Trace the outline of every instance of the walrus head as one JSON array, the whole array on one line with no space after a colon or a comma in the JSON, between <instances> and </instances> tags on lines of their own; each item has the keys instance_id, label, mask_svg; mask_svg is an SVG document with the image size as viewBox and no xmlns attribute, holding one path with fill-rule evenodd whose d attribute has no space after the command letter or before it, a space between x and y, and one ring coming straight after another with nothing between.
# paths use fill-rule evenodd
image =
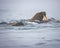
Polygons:
<instances>
[{"instance_id":1,"label":"walrus head","mask_svg":"<svg viewBox=\"0 0 60 48\"><path fill-rule=\"evenodd\" d=\"M48 19L46 15L46 12L42 12L43 17L44 18L42 19L47 21Z\"/></svg>"}]
</instances>

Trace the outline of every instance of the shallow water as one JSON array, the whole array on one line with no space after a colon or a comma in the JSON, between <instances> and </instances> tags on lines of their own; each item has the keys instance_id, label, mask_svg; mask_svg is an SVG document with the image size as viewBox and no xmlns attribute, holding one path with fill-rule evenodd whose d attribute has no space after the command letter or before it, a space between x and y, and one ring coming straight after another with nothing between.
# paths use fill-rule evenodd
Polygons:
<instances>
[{"instance_id":1,"label":"shallow water","mask_svg":"<svg viewBox=\"0 0 60 48\"><path fill-rule=\"evenodd\" d=\"M18 26L4 25L0 25L0 48L60 48L60 23L44 23L42 24L35 24L23 26Z\"/></svg>"}]
</instances>

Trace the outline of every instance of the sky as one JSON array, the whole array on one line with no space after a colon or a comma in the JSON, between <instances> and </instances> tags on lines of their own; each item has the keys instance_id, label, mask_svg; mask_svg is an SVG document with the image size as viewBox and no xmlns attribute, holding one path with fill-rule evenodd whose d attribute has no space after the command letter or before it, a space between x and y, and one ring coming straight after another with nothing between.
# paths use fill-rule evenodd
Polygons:
<instances>
[{"instance_id":1,"label":"sky","mask_svg":"<svg viewBox=\"0 0 60 48\"><path fill-rule=\"evenodd\" d=\"M0 0L0 21L5 21L14 20L25 19L29 19L33 17L37 12L46 11L48 17L53 17L59 19L60 19L60 0Z\"/></svg>"}]
</instances>

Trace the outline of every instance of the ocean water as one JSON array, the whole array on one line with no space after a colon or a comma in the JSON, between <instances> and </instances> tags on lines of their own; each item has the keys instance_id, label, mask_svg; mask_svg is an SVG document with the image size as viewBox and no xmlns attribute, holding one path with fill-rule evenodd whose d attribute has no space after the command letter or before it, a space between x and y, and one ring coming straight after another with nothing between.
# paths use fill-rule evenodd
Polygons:
<instances>
[{"instance_id":1,"label":"ocean water","mask_svg":"<svg viewBox=\"0 0 60 48\"><path fill-rule=\"evenodd\" d=\"M31 23L33 24L29 24L25 26L13 26L5 24L1 24L0 27L0 48L60 48L60 23L45 23L37 24Z\"/></svg>"}]
</instances>

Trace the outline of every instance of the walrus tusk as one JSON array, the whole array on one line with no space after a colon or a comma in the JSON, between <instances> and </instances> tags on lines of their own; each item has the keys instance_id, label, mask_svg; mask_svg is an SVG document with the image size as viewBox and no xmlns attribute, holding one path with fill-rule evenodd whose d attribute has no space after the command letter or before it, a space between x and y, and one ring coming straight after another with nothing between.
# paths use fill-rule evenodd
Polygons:
<instances>
[{"instance_id":1,"label":"walrus tusk","mask_svg":"<svg viewBox=\"0 0 60 48\"><path fill-rule=\"evenodd\" d=\"M47 15L46 17L45 15L43 18L44 21L47 21L48 19Z\"/></svg>"}]
</instances>

